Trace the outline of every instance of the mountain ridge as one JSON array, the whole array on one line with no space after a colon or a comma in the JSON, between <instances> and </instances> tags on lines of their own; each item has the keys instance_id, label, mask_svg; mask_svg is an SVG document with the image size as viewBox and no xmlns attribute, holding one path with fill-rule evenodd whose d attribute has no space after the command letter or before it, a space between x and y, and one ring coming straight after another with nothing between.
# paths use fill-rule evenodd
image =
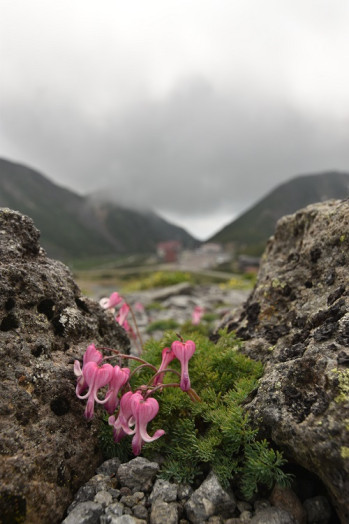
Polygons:
<instances>
[{"instance_id":1,"label":"mountain ridge","mask_svg":"<svg viewBox=\"0 0 349 524\"><path fill-rule=\"evenodd\" d=\"M342 199L349 196L349 173L334 170L319 173L298 175L277 186L239 216L216 233L207 241L212 242L218 242L224 244L232 244L237 252L256 256L260 256L263 252L268 238L273 234L277 220L283 216L291 214L308 205L317 202L332 199Z\"/></svg>"},{"instance_id":2,"label":"mountain ridge","mask_svg":"<svg viewBox=\"0 0 349 524\"><path fill-rule=\"evenodd\" d=\"M194 247L200 243L182 228L172 224L152 212L141 212L106 202L94 202L91 198L80 195L56 184L40 172L25 165L0 158L0 207L8 207L30 216L41 233L42 244L50 256L64 259L62 260L134 253L148 253L155 252L157 243L168 240L178 240L186 247Z\"/></svg>"}]
</instances>

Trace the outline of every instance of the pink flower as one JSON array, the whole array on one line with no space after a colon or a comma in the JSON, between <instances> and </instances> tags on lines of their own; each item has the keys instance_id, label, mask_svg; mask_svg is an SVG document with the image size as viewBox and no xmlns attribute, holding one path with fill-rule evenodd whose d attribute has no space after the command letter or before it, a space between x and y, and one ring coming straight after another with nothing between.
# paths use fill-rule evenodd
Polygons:
<instances>
[{"instance_id":1,"label":"pink flower","mask_svg":"<svg viewBox=\"0 0 349 524\"><path fill-rule=\"evenodd\" d=\"M123 327L128 334L131 338L136 339L136 335L133 329L129 324L127 320L124 320L123 325Z\"/></svg>"},{"instance_id":2,"label":"pink flower","mask_svg":"<svg viewBox=\"0 0 349 524\"><path fill-rule=\"evenodd\" d=\"M145 400L140 393L135 393L131 399L131 407L133 416L135 420L135 433L132 440L132 448L134 455L139 455L144 442L151 442L159 438L166 432L162 429L156 430L152 438L148 435L146 426L157 414L159 409L159 405L156 399L152 398Z\"/></svg>"},{"instance_id":3,"label":"pink flower","mask_svg":"<svg viewBox=\"0 0 349 524\"><path fill-rule=\"evenodd\" d=\"M94 412L94 402L102 404L106 402L109 398L108 396L102 401L98 399L97 394L98 390L108 384L112 377L113 371L113 367L109 364L105 364L100 367L98 365L95 361L88 361L83 367L82 371L84 380L88 386L88 390L87 394L83 396L77 391L78 398L83 399L88 399L85 411L85 416L88 420L92 419Z\"/></svg>"},{"instance_id":4,"label":"pink flower","mask_svg":"<svg viewBox=\"0 0 349 524\"><path fill-rule=\"evenodd\" d=\"M120 401L120 405L118 417L113 416L109 417L108 421L109 425L113 425L113 436L115 442L119 442L123 437L127 435L134 434L135 430L130 429L130 425L134 425L134 420L132 416L131 401L132 396L134 395L132 391L129 391L122 396Z\"/></svg>"},{"instance_id":5,"label":"pink flower","mask_svg":"<svg viewBox=\"0 0 349 524\"><path fill-rule=\"evenodd\" d=\"M99 303L103 309L114 309L116 305L117 305L123 300L121 296L116 292L115 292L111 294L109 298L102 298L99 302Z\"/></svg>"},{"instance_id":6,"label":"pink flower","mask_svg":"<svg viewBox=\"0 0 349 524\"><path fill-rule=\"evenodd\" d=\"M200 307L201 306L196 306L193 311L192 314L192 324L194 325L198 325L200 322L204 312L204 308Z\"/></svg>"},{"instance_id":7,"label":"pink flower","mask_svg":"<svg viewBox=\"0 0 349 524\"><path fill-rule=\"evenodd\" d=\"M111 379L109 383L109 388L107 392L108 399L104 405L105 408L109 414L113 413L117 407L119 403L118 394L120 390L127 382L129 378L130 372L130 368L121 368L116 365L113 369L113 373Z\"/></svg>"},{"instance_id":8,"label":"pink flower","mask_svg":"<svg viewBox=\"0 0 349 524\"><path fill-rule=\"evenodd\" d=\"M130 307L127 305L129 304L124 303L120 309L118 315L117 315L115 320L122 326L123 326L126 320L128 314L130 310Z\"/></svg>"},{"instance_id":9,"label":"pink flower","mask_svg":"<svg viewBox=\"0 0 349 524\"><path fill-rule=\"evenodd\" d=\"M98 364L100 364L103 358L103 356L101 352L97 350L94 344L90 344L86 350L83 357L83 368L81 369L79 360L74 360L74 373L77 377L76 395L80 395L87 389L88 385L84 377L83 371L85 365L89 362L95 362Z\"/></svg>"},{"instance_id":10,"label":"pink flower","mask_svg":"<svg viewBox=\"0 0 349 524\"><path fill-rule=\"evenodd\" d=\"M177 357L181 364L181 375L180 388L184 391L188 391L190 388L190 381L188 367L188 363L190 359L193 355L195 351L196 347L194 342L190 340L186 341L188 342L183 343L179 341L176 341L172 343L171 347L176 358Z\"/></svg>"},{"instance_id":11,"label":"pink flower","mask_svg":"<svg viewBox=\"0 0 349 524\"><path fill-rule=\"evenodd\" d=\"M158 370L158 372L162 371L167 368L169 364L175 357L173 350L167 347L165 347L162 351L162 361L160 366ZM155 386L159 385L158 384L163 382L164 373L159 373L155 378L153 384Z\"/></svg>"},{"instance_id":12,"label":"pink flower","mask_svg":"<svg viewBox=\"0 0 349 524\"><path fill-rule=\"evenodd\" d=\"M152 437L148 435L146 425L154 418L158 412L159 408L158 402L153 398L148 398L146 401L139 392L133 393L130 391L122 396L120 403L120 410L117 419L113 416L109 417L108 421L114 428L113 434L115 442L119 442L125 435L134 435L132 441L132 447L134 455L139 455L144 442L150 442L159 438L165 433L164 430L157 430ZM130 428L135 425L134 429Z\"/></svg>"},{"instance_id":13,"label":"pink flower","mask_svg":"<svg viewBox=\"0 0 349 524\"><path fill-rule=\"evenodd\" d=\"M144 307L142 303L138 302L137 301L134 305L134 310L138 312L144 312Z\"/></svg>"}]
</instances>

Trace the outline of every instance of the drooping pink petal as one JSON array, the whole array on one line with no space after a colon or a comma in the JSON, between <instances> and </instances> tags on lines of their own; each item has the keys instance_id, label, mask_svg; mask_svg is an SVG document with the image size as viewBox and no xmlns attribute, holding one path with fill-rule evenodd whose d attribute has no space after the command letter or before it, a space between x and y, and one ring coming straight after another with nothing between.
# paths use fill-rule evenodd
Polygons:
<instances>
[{"instance_id":1,"label":"drooping pink petal","mask_svg":"<svg viewBox=\"0 0 349 524\"><path fill-rule=\"evenodd\" d=\"M142 395L135 393L131 399L131 408L136 423L134 436L132 440L132 447L134 455L139 455L144 442L151 442L161 437L165 433L164 430L157 430L152 437L148 435L146 425L154 418L158 412L159 408L158 402L153 398L144 399Z\"/></svg>"},{"instance_id":2,"label":"drooping pink petal","mask_svg":"<svg viewBox=\"0 0 349 524\"><path fill-rule=\"evenodd\" d=\"M113 367L109 364L104 364L103 366L99 367L97 363L93 361L86 364L83 368L83 376L87 386L88 386L88 391L85 396L77 395L80 399L88 398L87 403L85 411L85 416L88 420L92 418L94 413L94 402L103 403L107 401L108 397L102 401L99 400L97 396L98 389L107 385L111 378L113 370Z\"/></svg>"},{"instance_id":3,"label":"drooping pink petal","mask_svg":"<svg viewBox=\"0 0 349 524\"><path fill-rule=\"evenodd\" d=\"M158 370L158 372L160 372L168 367L169 363L175 358L175 355L172 349L165 347L162 351L162 361L160 366ZM159 373L155 378L153 383L154 387L163 382L164 373Z\"/></svg>"},{"instance_id":4,"label":"drooping pink petal","mask_svg":"<svg viewBox=\"0 0 349 524\"><path fill-rule=\"evenodd\" d=\"M86 390L88 386L84 376L84 368L88 362L95 362L98 364L102 361L103 357L100 351L96 349L94 344L90 344L86 350L83 356L83 365L82 369L79 361L77 360L74 361L74 373L77 377L77 381L76 392L79 397L82 393Z\"/></svg>"},{"instance_id":5,"label":"drooping pink petal","mask_svg":"<svg viewBox=\"0 0 349 524\"><path fill-rule=\"evenodd\" d=\"M188 363L190 359L193 355L195 351L196 347L194 341L189 340L184 343L178 341L172 342L171 348L174 354L181 364L181 373L180 388L184 391L188 391L191 385L189 376Z\"/></svg>"},{"instance_id":6,"label":"drooping pink petal","mask_svg":"<svg viewBox=\"0 0 349 524\"><path fill-rule=\"evenodd\" d=\"M128 334L131 338L136 339L136 335L134 331L130 325L129 324L127 320L124 320L123 325L123 327Z\"/></svg>"},{"instance_id":7,"label":"drooping pink petal","mask_svg":"<svg viewBox=\"0 0 349 524\"><path fill-rule=\"evenodd\" d=\"M136 302L134 305L134 310L138 312L144 312L144 307L142 303L140 302Z\"/></svg>"},{"instance_id":8,"label":"drooping pink petal","mask_svg":"<svg viewBox=\"0 0 349 524\"><path fill-rule=\"evenodd\" d=\"M117 407L119 403L118 395L120 390L127 382L129 378L130 372L130 368L121 368L118 366L113 367L113 374L111 379L109 383L109 388L107 392L107 397L109 393L109 397L107 401L104 405L105 408L109 414L113 413Z\"/></svg>"},{"instance_id":9,"label":"drooping pink petal","mask_svg":"<svg viewBox=\"0 0 349 524\"><path fill-rule=\"evenodd\" d=\"M98 350L96 348L94 344L90 344L87 348L85 353L83 357L83 365L87 364L89 362L93 361L97 363L98 365L102 361L103 357L102 353Z\"/></svg>"},{"instance_id":10,"label":"drooping pink petal","mask_svg":"<svg viewBox=\"0 0 349 524\"><path fill-rule=\"evenodd\" d=\"M198 325L200 322L204 312L204 308L200 307L201 306L196 306L193 311L192 314L192 324L194 325Z\"/></svg>"},{"instance_id":11,"label":"drooping pink petal","mask_svg":"<svg viewBox=\"0 0 349 524\"><path fill-rule=\"evenodd\" d=\"M109 298L102 298L99 302L102 308L107 309L113 309L117 305L123 300L121 296L117 292L113 292L110 296Z\"/></svg>"},{"instance_id":12,"label":"drooping pink petal","mask_svg":"<svg viewBox=\"0 0 349 524\"><path fill-rule=\"evenodd\" d=\"M77 360L75 360L74 363L74 373L76 377L80 377L82 374L81 366L79 361Z\"/></svg>"},{"instance_id":13,"label":"drooping pink petal","mask_svg":"<svg viewBox=\"0 0 349 524\"><path fill-rule=\"evenodd\" d=\"M116 320L122 327L123 325L129 312L130 308L128 305L129 304L124 303L121 307L117 316L116 315Z\"/></svg>"},{"instance_id":14,"label":"drooping pink petal","mask_svg":"<svg viewBox=\"0 0 349 524\"><path fill-rule=\"evenodd\" d=\"M98 389L99 389L105 386L109 383L112 378L113 372L113 366L109 364L105 364L100 367L99 367L97 372L95 376L94 387L94 397L96 402L101 403L101 404L106 402L106 398L102 401L99 400L97 396Z\"/></svg>"},{"instance_id":15,"label":"drooping pink petal","mask_svg":"<svg viewBox=\"0 0 349 524\"><path fill-rule=\"evenodd\" d=\"M131 399L134 394L131 390L122 396L120 401L120 405L119 414L117 418L114 416L109 417L108 423L113 426L113 436L115 442L119 442L124 436L134 434L136 429L131 429L130 426L134 425L135 422L133 416L131 406Z\"/></svg>"}]
</instances>

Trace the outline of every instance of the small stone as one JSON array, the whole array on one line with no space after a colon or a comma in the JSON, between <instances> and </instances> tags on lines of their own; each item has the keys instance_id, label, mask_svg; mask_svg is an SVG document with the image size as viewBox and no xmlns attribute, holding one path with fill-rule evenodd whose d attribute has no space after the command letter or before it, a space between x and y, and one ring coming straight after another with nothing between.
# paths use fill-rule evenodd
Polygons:
<instances>
[{"instance_id":1,"label":"small stone","mask_svg":"<svg viewBox=\"0 0 349 524\"><path fill-rule=\"evenodd\" d=\"M114 487L111 480L109 476L104 474L97 474L89 480L88 484L95 486L96 493L100 491L108 491L110 487L111 488Z\"/></svg>"},{"instance_id":2,"label":"small stone","mask_svg":"<svg viewBox=\"0 0 349 524\"><path fill-rule=\"evenodd\" d=\"M114 518L112 518L111 523L112 524L137 524L137 521L133 516L129 515L124 515Z\"/></svg>"},{"instance_id":3,"label":"small stone","mask_svg":"<svg viewBox=\"0 0 349 524\"><path fill-rule=\"evenodd\" d=\"M224 490L220 484L216 475L212 471L206 479L196 491L192 495L185 505L185 509L188 519L194 524L200 524L205 521L206 521L212 516L218 513L223 517L230 518L234 512L236 505L234 495Z\"/></svg>"},{"instance_id":4,"label":"small stone","mask_svg":"<svg viewBox=\"0 0 349 524\"><path fill-rule=\"evenodd\" d=\"M280 508L285 510L292 515L296 521L300 524L305 524L306 520L306 513L303 507L301 502L295 492L291 488L275 485L270 496L270 501L272 505Z\"/></svg>"},{"instance_id":5,"label":"small stone","mask_svg":"<svg viewBox=\"0 0 349 524\"><path fill-rule=\"evenodd\" d=\"M177 500L178 486L165 480L161 479L157 479L155 483L152 491L149 498L149 502L153 503L157 499L161 500L165 502L173 502Z\"/></svg>"},{"instance_id":6,"label":"small stone","mask_svg":"<svg viewBox=\"0 0 349 524\"><path fill-rule=\"evenodd\" d=\"M74 500L68 508L67 512L68 514L76 507L78 503L82 502L93 501L94 498L96 493L96 487L93 485L88 483L80 488L76 494Z\"/></svg>"},{"instance_id":7,"label":"small stone","mask_svg":"<svg viewBox=\"0 0 349 524\"><path fill-rule=\"evenodd\" d=\"M117 475L121 484L135 490L147 492L151 489L155 477L159 469L159 464L150 461L142 457L137 457L127 463L121 464L118 470Z\"/></svg>"},{"instance_id":8,"label":"small stone","mask_svg":"<svg viewBox=\"0 0 349 524\"><path fill-rule=\"evenodd\" d=\"M120 491L120 495L123 496L127 496L132 494L132 493L131 489L125 486L121 487Z\"/></svg>"},{"instance_id":9,"label":"small stone","mask_svg":"<svg viewBox=\"0 0 349 524\"><path fill-rule=\"evenodd\" d=\"M148 518L148 511L145 507L145 506L141 504L137 504L137 505L133 507L133 515L138 518L147 520L146 519Z\"/></svg>"},{"instance_id":10,"label":"small stone","mask_svg":"<svg viewBox=\"0 0 349 524\"><path fill-rule=\"evenodd\" d=\"M123 513L124 505L118 502L117 503L113 503L108 506L105 510L105 513L107 517L113 518L121 516Z\"/></svg>"},{"instance_id":11,"label":"small stone","mask_svg":"<svg viewBox=\"0 0 349 524\"><path fill-rule=\"evenodd\" d=\"M102 474L110 476L115 475L116 475L118 469L121 463L119 459L115 457L108 460L104 462L97 468L96 473L98 474Z\"/></svg>"},{"instance_id":12,"label":"small stone","mask_svg":"<svg viewBox=\"0 0 349 524\"><path fill-rule=\"evenodd\" d=\"M329 503L326 497L322 496L317 496L312 498L311 498L304 501L303 505L306 512L308 524L326 524L330 523L332 514L331 508Z\"/></svg>"},{"instance_id":13,"label":"small stone","mask_svg":"<svg viewBox=\"0 0 349 524\"><path fill-rule=\"evenodd\" d=\"M222 520L220 516L214 515L216 516L211 516L207 522L210 524L222 524Z\"/></svg>"},{"instance_id":14,"label":"small stone","mask_svg":"<svg viewBox=\"0 0 349 524\"><path fill-rule=\"evenodd\" d=\"M179 500L182 501L182 500L186 500L192 495L193 491L192 487L190 485L186 484L179 484L178 487L178 491L177 495Z\"/></svg>"},{"instance_id":15,"label":"small stone","mask_svg":"<svg viewBox=\"0 0 349 524\"><path fill-rule=\"evenodd\" d=\"M113 501L117 500L120 496L120 490L112 488L108 490L108 491L111 495L113 499Z\"/></svg>"},{"instance_id":16,"label":"small stone","mask_svg":"<svg viewBox=\"0 0 349 524\"><path fill-rule=\"evenodd\" d=\"M296 522L291 514L284 510L280 508L273 507L269 507L262 510L255 515L250 521L251 524L296 524Z\"/></svg>"},{"instance_id":17,"label":"small stone","mask_svg":"<svg viewBox=\"0 0 349 524\"><path fill-rule=\"evenodd\" d=\"M141 491L136 491L138 492L134 492L133 495L132 495L136 503L143 501L143 505L145 502L145 497L143 492Z\"/></svg>"},{"instance_id":18,"label":"small stone","mask_svg":"<svg viewBox=\"0 0 349 524\"><path fill-rule=\"evenodd\" d=\"M103 506L94 502L89 501L83 502L77 504L75 508L73 509L62 523L63 524L98 524L100 516L103 514Z\"/></svg>"},{"instance_id":19,"label":"small stone","mask_svg":"<svg viewBox=\"0 0 349 524\"><path fill-rule=\"evenodd\" d=\"M264 509L265 509L271 506L270 502L266 499L259 499L254 502L254 507L255 513L257 513Z\"/></svg>"},{"instance_id":20,"label":"small stone","mask_svg":"<svg viewBox=\"0 0 349 524\"><path fill-rule=\"evenodd\" d=\"M251 503L250 503L246 501L237 501L237 505L236 503L237 508L240 512L241 513L244 511L252 511L252 507Z\"/></svg>"},{"instance_id":21,"label":"small stone","mask_svg":"<svg viewBox=\"0 0 349 524\"><path fill-rule=\"evenodd\" d=\"M136 496L135 498L134 493L133 495L129 495L121 497L120 502L126 506L131 508L136 505L139 502L140 498Z\"/></svg>"},{"instance_id":22,"label":"small stone","mask_svg":"<svg viewBox=\"0 0 349 524\"><path fill-rule=\"evenodd\" d=\"M113 498L111 494L108 492L103 490L98 492L97 493L94 498L94 502L95 502L102 505L103 508L105 508L111 504L112 504L113 500Z\"/></svg>"},{"instance_id":23,"label":"small stone","mask_svg":"<svg viewBox=\"0 0 349 524\"><path fill-rule=\"evenodd\" d=\"M150 520L150 524L178 524L178 509L177 504L173 503L167 503L158 499L153 503L151 510Z\"/></svg>"},{"instance_id":24,"label":"small stone","mask_svg":"<svg viewBox=\"0 0 349 524\"><path fill-rule=\"evenodd\" d=\"M242 511L239 517L241 523L250 522L252 517L252 513L250 511L246 510L245 510L243 511Z\"/></svg>"}]
</instances>

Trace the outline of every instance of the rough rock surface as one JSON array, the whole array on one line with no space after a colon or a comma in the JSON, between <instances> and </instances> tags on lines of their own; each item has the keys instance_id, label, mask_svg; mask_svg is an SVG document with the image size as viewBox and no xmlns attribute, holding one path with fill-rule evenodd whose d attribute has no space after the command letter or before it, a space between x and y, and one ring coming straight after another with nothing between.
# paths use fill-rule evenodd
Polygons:
<instances>
[{"instance_id":1,"label":"rough rock surface","mask_svg":"<svg viewBox=\"0 0 349 524\"><path fill-rule=\"evenodd\" d=\"M109 459L97 470L97 474L79 489L73 502L67 510L67 516L62 524L119 524L123 523L136 524L202 524L206 522L210 524L244 524L250 522L262 524L301 524L305 512L309 523L333 524L338 522L333 513L327 499L320 495L310 498L304 499L301 507L295 493L288 487L281 496L280 487L278 497L275 496L275 487L268 500L257 495L254 498L254 503L236 499L232 492L223 490L214 474L210 474L194 492L188 485L171 483L153 476L153 471L158 469L158 464L139 457L121 465L118 459ZM139 478L147 479L143 489L139 490ZM296 507L291 503L297 499Z\"/></svg>"},{"instance_id":2,"label":"rough rock surface","mask_svg":"<svg viewBox=\"0 0 349 524\"><path fill-rule=\"evenodd\" d=\"M253 358L262 359L266 365L265 372L255 396L247 406L253 419L264 429L267 435L300 465L318 475L328 489L342 522L349 522L349 370L349 200L341 201L330 201L309 206L293 215L284 217L278 222L275 234L270 240L263 257L257 283L251 295L240 311L224 321L230 330L236 330L239 337L243 339L246 353Z\"/></svg>"},{"instance_id":3,"label":"rough rock surface","mask_svg":"<svg viewBox=\"0 0 349 524\"><path fill-rule=\"evenodd\" d=\"M129 342L123 330L108 319L97 303L83 297L70 272L62 263L49 259L39 245L39 234L31 219L9 209L0 209L0 349L1 359L0 404L1 448L0 469L0 513L4 523L26 522L33 523L59 522L78 487L90 477L101 458L96 448L96 423L87 423L82 415L85 406L74 395L75 381L72 364L75 358L81 358L88 344L92 342L128 350Z\"/></svg>"},{"instance_id":4,"label":"rough rock surface","mask_svg":"<svg viewBox=\"0 0 349 524\"><path fill-rule=\"evenodd\" d=\"M226 492L221 486L217 477L214 473L211 473L196 491L192 495L185 505L186 512L190 521L196 524L206 521L212 516L218 514L227 517L231 516L234 512L236 505L236 503L234 495Z\"/></svg>"}]
</instances>

